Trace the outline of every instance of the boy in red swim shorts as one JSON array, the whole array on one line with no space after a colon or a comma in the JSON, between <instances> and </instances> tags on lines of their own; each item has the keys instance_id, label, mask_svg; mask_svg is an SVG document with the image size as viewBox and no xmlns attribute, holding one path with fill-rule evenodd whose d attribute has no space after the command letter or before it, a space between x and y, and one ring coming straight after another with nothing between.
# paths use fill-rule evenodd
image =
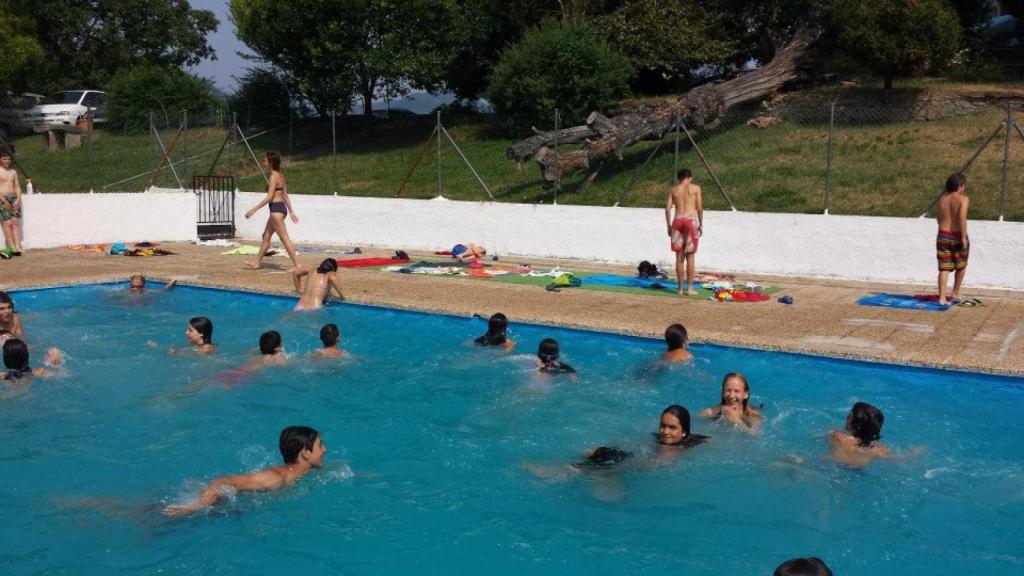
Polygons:
<instances>
[{"instance_id":1,"label":"boy in red swim shorts","mask_svg":"<svg viewBox=\"0 0 1024 576\"><path fill-rule=\"evenodd\" d=\"M670 189L665 206L666 222L671 248L675 253L675 262L678 290L678 294L697 294L693 287L693 279L695 268L695 254L702 231L703 215L701 188L692 182L692 173L685 168L677 172L677 184ZM684 293L684 265L685 267L686 287Z\"/></svg>"},{"instance_id":2,"label":"boy in red swim shorts","mask_svg":"<svg viewBox=\"0 0 1024 576\"><path fill-rule=\"evenodd\" d=\"M969 256L969 240L967 232L967 219L969 199L964 194L966 178L963 174L955 173L948 177L944 192L937 202L936 214L938 226L936 242L936 254L938 262L938 303L945 306L949 301L946 296L946 291L949 272L954 271L954 283L951 300L960 300L960 292Z\"/></svg>"}]
</instances>

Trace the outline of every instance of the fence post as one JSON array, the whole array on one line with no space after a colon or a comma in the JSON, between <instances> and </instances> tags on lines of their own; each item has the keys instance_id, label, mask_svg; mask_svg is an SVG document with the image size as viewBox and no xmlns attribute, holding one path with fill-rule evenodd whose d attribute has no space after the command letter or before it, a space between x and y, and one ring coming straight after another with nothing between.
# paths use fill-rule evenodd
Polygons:
<instances>
[{"instance_id":1,"label":"fence post","mask_svg":"<svg viewBox=\"0 0 1024 576\"><path fill-rule=\"evenodd\" d=\"M155 173L157 169L160 155L159 146L157 143L156 129L154 121L154 116L153 112L148 112L149 135L150 147L152 160L151 167L151 174Z\"/></svg>"},{"instance_id":2,"label":"fence post","mask_svg":"<svg viewBox=\"0 0 1024 576\"><path fill-rule=\"evenodd\" d=\"M1011 136L1013 124L1012 111L1012 101L1008 100L1006 104L1006 114L1005 127L1006 131L1004 149L1002 183L999 201L999 222L1004 221L1005 205L1005 198L1008 186L1009 153L1011 142Z\"/></svg>"},{"instance_id":3,"label":"fence post","mask_svg":"<svg viewBox=\"0 0 1024 576\"><path fill-rule=\"evenodd\" d=\"M231 123L229 129L230 131L229 136L230 140L229 147L229 174L234 182L237 190L237 179L235 178L236 162L235 153L236 151L238 127L237 122L237 112L231 112Z\"/></svg>"},{"instance_id":4,"label":"fence post","mask_svg":"<svg viewBox=\"0 0 1024 576\"><path fill-rule=\"evenodd\" d=\"M675 121L674 130L675 134L674 149L674 157L672 177L672 181L675 182L679 167L679 154L680 132L680 123L679 110L677 109L674 114L674 123Z\"/></svg>"},{"instance_id":5,"label":"fence post","mask_svg":"<svg viewBox=\"0 0 1024 576\"><path fill-rule=\"evenodd\" d=\"M332 177L333 181L334 195L337 196L340 190L338 174L337 152L336 135L336 111L332 109L331 114L332 153L332 159L333 163L332 170Z\"/></svg>"},{"instance_id":6,"label":"fence post","mask_svg":"<svg viewBox=\"0 0 1024 576\"><path fill-rule=\"evenodd\" d=\"M182 149L183 163L182 170L183 178L186 187L188 183L190 181L188 167L188 151L187 146L188 124L188 110L182 110Z\"/></svg>"},{"instance_id":7,"label":"fence post","mask_svg":"<svg viewBox=\"0 0 1024 576\"><path fill-rule=\"evenodd\" d=\"M557 205L557 198L560 187L560 165L558 147L559 149L559 140L560 118L559 110L556 107L554 114L555 131L554 132L554 149L556 165L555 168L555 179L553 191L553 205Z\"/></svg>"},{"instance_id":8,"label":"fence post","mask_svg":"<svg viewBox=\"0 0 1024 576\"><path fill-rule=\"evenodd\" d=\"M830 103L830 119L827 144L827 162L825 187L824 210L825 215L829 215L832 169L833 151L834 129L835 103Z\"/></svg>"},{"instance_id":9,"label":"fence post","mask_svg":"<svg viewBox=\"0 0 1024 576\"><path fill-rule=\"evenodd\" d=\"M87 151L87 162L89 166L89 194L94 193L95 169L95 163L93 153L92 141L93 115L91 110L86 113L88 131L87 129L84 134Z\"/></svg>"},{"instance_id":10,"label":"fence post","mask_svg":"<svg viewBox=\"0 0 1024 576\"><path fill-rule=\"evenodd\" d=\"M437 195L439 198L442 194L442 133L441 112L439 109L437 112L436 128L437 138Z\"/></svg>"}]
</instances>

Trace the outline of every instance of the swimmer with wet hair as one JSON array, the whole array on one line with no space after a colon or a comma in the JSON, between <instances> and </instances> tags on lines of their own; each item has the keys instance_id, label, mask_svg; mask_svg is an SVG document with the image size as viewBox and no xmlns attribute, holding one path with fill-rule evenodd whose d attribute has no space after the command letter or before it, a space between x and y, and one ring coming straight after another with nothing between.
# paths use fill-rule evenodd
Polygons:
<instances>
[{"instance_id":1,"label":"swimmer with wet hair","mask_svg":"<svg viewBox=\"0 0 1024 576\"><path fill-rule=\"evenodd\" d=\"M0 330L6 331L16 337L20 338L24 337L23 325L19 314L14 311L14 304L13 300L8 293L0 290Z\"/></svg>"},{"instance_id":2,"label":"swimmer with wet hair","mask_svg":"<svg viewBox=\"0 0 1024 576\"><path fill-rule=\"evenodd\" d=\"M879 409L867 403L857 402L853 406L846 418L844 431L834 431L829 434L828 439L832 449L830 456L835 461L852 466L859 467L865 466L872 460L876 458L888 458L893 456L891 450L880 442L881 430L884 420L884 415Z\"/></svg>"},{"instance_id":3,"label":"swimmer with wet hair","mask_svg":"<svg viewBox=\"0 0 1024 576\"><path fill-rule=\"evenodd\" d=\"M489 318L487 332L474 340L475 344L482 346L502 346L506 352L511 352L515 347L515 342L507 337L508 319L503 313L495 313Z\"/></svg>"},{"instance_id":4,"label":"swimmer with wet hair","mask_svg":"<svg viewBox=\"0 0 1024 576\"><path fill-rule=\"evenodd\" d=\"M709 440L708 436L691 432L691 417L689 412L684 406L673 404L664 409L660 416L658 433L654 434L658 443L658 458L674 457L679 454L679 450L668 451L664 448L690 448L701 444Z\"/></svg>"},{"instance_id":5,"label":"swimmer with wet hair","mask_svg":"<svg viewBox=\"0 0 1024 576\"><path fill-rule=\"evenodd\" d=\"M284 351L281 336L277 331L272 330L263 333L260 337L259 342L260 357L252 362L258 366L282 366L287 364L287 358L281 353Z\"/></svg>"},{"instance_id":6,"label":"swimmer with wet hair","mask_svg":"<svg viewBox=\"0 0 1024 576\"><path fill-rule=\"evenodd\" d=\"M213 505L226 496L239 492L253 491L257 492L274 491L293 485L312 469L322 467L324 456L327 450L319 433L315 429L304 426L290 426L282 430L279 439L279 447L284 464L248 474L220 477L209 483L202 491L198 499L188 504L167 506L164 510L164 514L171 516L185 515Z\"/></svg>"},{"instance_id":7,"label":"swimmer with wet hair","mask_svg":"<svg viewBox=\"0 0 1024 576\"><path fill-rule=\"evenodd\" d=\"M720 403L715 406L706 408L700 412L700 416L713 419L736 426L737 428L755 435L763 421L763 416L759 410L749 405L750 389L748 381L744 374L737 372L730 372L723 378Z\"/></svg>"},{"instance_id":8,"label":"swimmer with wet hair","mask_svg":"<svg viewBox=\"0 0 1024 576\"><path fill-rule=\"evenodd\" d=\"M54 372L45 368L32 369L29 360L29 350L27 345L23 340L16 338L9 338L3 343L2 352L5 371L0 379L9 382L26 382L32 377L45 377L54 376ZM63 354L58 348L50 347L47 352L44 363L53 368L59 368L63 362Z\"/></svg>"},{"instance_id":9,"label":"swimmer with wet hair","mask_svg":"<svg viewBox=\"0 0 1024 576\"><path fill-rule=\"evenodd\" d=\"M560 348L558 342L551 338L544 338L539 345L537 355L537 364L539 372L547 374L576 374L575 369L559 360L560 354Z\"/></svg>"},{"instance_id":10,"label":"swimmer with wet hair","mask_svg":"<svg viewBox=\"0 0 1024 576\"><path fill-rule=\"evenodd\" d=\"M777 567L773 573L773 576L833 576L833 572L829 568L820 558L814 557L808 557L806 558L796 558L788 560Z\"/></svg>"},{"instance_id":11,"label":"swimmer with wet hair","mask_svg":"<svg viewBox=\"0 0 1024 576\"><path fill-rule=\"evenodd\" d=\"M208 317L194 317L190 319L185 335L191 346L198 352L204 355L213 353L216 349L216 345L212 343L213 323Z\"/></svg>"},{"instance_id":12,"label":"swimmer with wet hair","mask_svg":"<svg viewBox=\"0 0 1024 576\"><path fill-rule=\"evenodd\" d=\"M332 258L325 258L315 271L305 268L296 268L293 273L293 280L296 292L301 295L294 309L296 311L311 310L321 308L329 298L332 287L337 294L339 300L345 300L337 275L337 261ZM302 277L306 277L305 287L302 284Z\"/></svg>"},{"instance_id":13,"label":"swimmer with wet hair","mask_svg":"<svg viewBox=\"0 0 1024 576\"><path fill-rule=\"evenodd\" d=\"M129 292L140 294L146 292L147 282L146 278L141 274L136 274L131 276L129 282ZM161 291L165 291L169 290L175 286L177 281L176 279L172 279L165 284Z\"/></svg>"},{"instance_id":14,"label":"swimmer with wet hair","mask_svg":"<svg viewBox=\"0 0 1024 576\"><path fill-rule=\"evenodd\" d=\"M344 357L348 355L346 351L339 348L338 344L340 340L340 331L336 324L330 323L323 326L320 331L320 339L324 346L311 352L317 356L325 358L337 358Z\"/></svg>"},{"instance_id":15,"label":"swimmer with wet hair","mask_svg":"<svg viewBox=\"0 0 1024 576\"><path fill-rule=\"evenodd\" d=\"M685 327L681 324L671 324L665 331L664 336L667 346L667 350L661 355L661 360L666 363L679 362L684 362L692 360L693 356L688 350L688 335Z\"/></svg>"}]
</instances>

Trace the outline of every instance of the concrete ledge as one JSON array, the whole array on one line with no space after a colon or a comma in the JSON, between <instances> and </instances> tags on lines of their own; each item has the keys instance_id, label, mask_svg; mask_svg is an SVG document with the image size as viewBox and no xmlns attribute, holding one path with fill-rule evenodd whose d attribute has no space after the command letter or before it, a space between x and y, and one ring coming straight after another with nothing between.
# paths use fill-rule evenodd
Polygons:
<instances>
[{"instance_id":1,"label":"concrete ledge","mask_svg":"<svg viewBox=\"0 0 1024 576\"><path fill-rule=\"evenodd\" d=\"M444 250L459 242L480 242L494 253L630 264L646 259L668 264L671 258L662 209L543 205L300 195L291 195L292 203L300 218L299 225L287 224L295 241L370 246L396 246L408 249ZM931 219L706 211L705 232L698 255L699 268L720 271L882 282L934 284L937 271L934 244L936 225ZM1024 290L1024 269L1017 264L1024 258L1024 223L972 221L969 226L973 253L966 282L970 286ZM239 193L235 206L239 237L257 240L265 227L266 211L246 221L243 214L262 199L263 193Z\"/></svg>"}]
</instances>

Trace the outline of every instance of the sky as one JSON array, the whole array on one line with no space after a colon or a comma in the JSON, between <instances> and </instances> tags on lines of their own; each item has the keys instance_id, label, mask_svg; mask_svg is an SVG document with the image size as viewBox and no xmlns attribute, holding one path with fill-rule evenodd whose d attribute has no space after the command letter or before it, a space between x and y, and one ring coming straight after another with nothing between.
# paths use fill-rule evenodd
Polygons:
<instances>
[{"instance_id":1,"label":"sky","mask_svg":"<svg viewBox=\"0 0 1024 576\"><path fill-rule=\"evenodd\" d=\"M236 36L234 24L230 19L228 0L189 0L193 8L213 11L219 22L218 29L207 37L216 53L216 60L204 60L189 70L194 74L212 80L217 89L227 94L233 93L237 86L236 78L241 78L248 68L257 64L244 58L238 53L253 54ZM391 108L404 108L417 113L428 113L440 103L452 102L453 98L445 95L435 96L422 92L416 92L402 99L390 102ZM360 113L363 105L358 102L353 108L352 113ZM375 103L374 107L378 109L386 107L384 102Z\"/></svg>"}]
</instances>

